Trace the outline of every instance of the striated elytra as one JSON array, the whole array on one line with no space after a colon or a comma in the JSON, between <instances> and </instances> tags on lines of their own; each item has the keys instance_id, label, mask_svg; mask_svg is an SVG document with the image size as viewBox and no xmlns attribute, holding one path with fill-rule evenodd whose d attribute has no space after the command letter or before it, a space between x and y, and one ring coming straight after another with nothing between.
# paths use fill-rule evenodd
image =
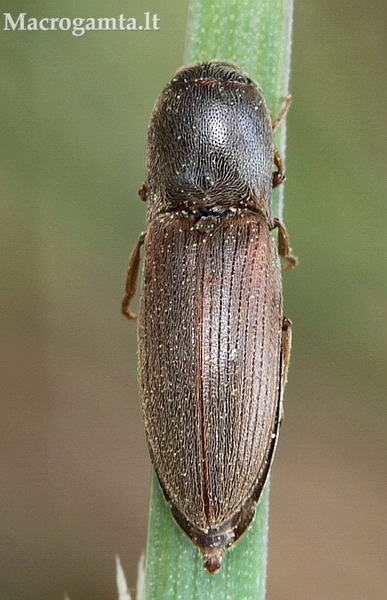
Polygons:
<instances>
[{"instance_id":1,"label":"striated elytra","mask_svg":"<svg viewBox=\"0 0 387 600\"><path fill-rule=\"evenodd\" d=\"M290 352L290 322L283 316L280 255L289 268L297 262L291 253L285 227L271 212L271 188L285 180L281 158L273 143L273 130L287 110L272 125L265 101L258 86L238 68L228 63L214 62L191 64L180 69L161 94L154 107L149 126L147 150L147 177L139 193L147 205L147 231L141 235L130 260L122 311L129 318L136 317L129 310L130 299L134 296L140 249L144 244L144 262L138 323L139 375L144 421L152 462L162 489L177 522L202 552L205 567L211 574L220 568L224 552L246 531L254 515L254 503L258 501L269 470L275 448L282 409L282 398ZM269 232L278 228L278 251Z\"/></svg>"}]
</instances>

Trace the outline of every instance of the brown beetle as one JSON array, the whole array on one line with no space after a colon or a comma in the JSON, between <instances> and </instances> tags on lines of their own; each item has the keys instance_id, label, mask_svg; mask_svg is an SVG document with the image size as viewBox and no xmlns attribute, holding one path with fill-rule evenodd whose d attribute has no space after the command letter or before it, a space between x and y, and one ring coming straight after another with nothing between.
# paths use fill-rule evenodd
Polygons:
<instances>
[{"instance_id":1,"label":"brown beetle","mask_svg":"<svg viewBox=\"0 0 387 600\"><path fill-rule=\"evenodd\" d=\"M282 397L290 354L290 322L283 317L280 254L291 267L297 262L290 252L285 226L271 214L271 189L285 179L282 163L273 143L273 130L283 115L272 125L266 104L258 86L239 69L229 63L209 62L190 65L179 70L157 100L150 121L147 150L147 179L139 194L147 203L147 231L140 238L130 260L122 311L130 319L129 303L135 291L140 247L144 243L145 254L138 327L139 377L145 426L152 461L166 499L170 502L174 518L202 552L205 567L211 574L220 568L224 551L244 533L251 521L273 457L281 414ZM278 228L278 251L269 232Z\"/></svg>"}]
</instances>

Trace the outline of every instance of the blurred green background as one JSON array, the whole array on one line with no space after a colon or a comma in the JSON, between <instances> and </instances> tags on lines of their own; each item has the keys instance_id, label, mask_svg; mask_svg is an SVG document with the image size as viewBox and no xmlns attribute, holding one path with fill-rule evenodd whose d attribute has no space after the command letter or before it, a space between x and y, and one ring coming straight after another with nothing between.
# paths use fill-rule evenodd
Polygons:
<instances>
[{"instance_id":1,"label":"blurred green background","mask_svg":"<svg viewBox=\"0 0 387 600\"><path fill-rule=\"evenodd\" d=\"M144 225L144 207L136 195L144 175L144 147L148 117L157 94L183 60L187 2L90 2L25 2L4 0L1 11L38 17L138 16L146 10L160 15L159 32L91 32L77 39L68 32L0 32L1 138L1 264L2 268L0 450L0 597L8 600L62 598L65 589L72 599L115 599L114 554L120 555L130 586L134 587L138 558L145 544L150 467L142 427L136 380L135 326L122 319L119 308L129 253ZM284 276L286 313L294 322L294 351L286 397L285 420L272 476L270 554L268 598L307 600L387 598L386 553L386 455L385 382L387 346L386 204L386 5L378 0L372 2L296 1L291 86L294 102L289 114L285 219L300 266Z\"/></svg>"}]
</instances>

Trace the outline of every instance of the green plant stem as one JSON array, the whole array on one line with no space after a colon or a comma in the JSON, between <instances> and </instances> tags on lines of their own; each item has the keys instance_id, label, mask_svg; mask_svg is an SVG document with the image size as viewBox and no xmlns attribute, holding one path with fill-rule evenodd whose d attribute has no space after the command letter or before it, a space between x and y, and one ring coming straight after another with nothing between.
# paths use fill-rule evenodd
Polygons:
<instances>
[{"instance_id":1,"label":"green plant stem","mask_svg":"<svg viewBox=\"0 0 387 600\"><path fill-rule=\"evenodd\" d=\"M249 530L235 546L226 553L222 569L211 577L203 568L201 557L198 550L173 520L170 510L161 493L155 476L153 476L145 572L145 600L263 600L265 596L268 526L268 503L269 487L267 483L257 506L255 519ZM244 68L248 74L260 84L274 119L280 111L288 91L293 0L192 0L186 55L186 61L218 59L232 62ZM273 213L282 218L283 190L276 190L273 200ZM281 124L276 134L276 143L283 157L285 149L285 123Z\"/></svg>"},{"instance_id":2,"label":"green plant stem","mask_svg":"<svg viewBox=\"0 0 387 600\"><path fill-rule=\"evenodd\" d=\"M145 600L259 600L264 598L266 574L268 517L268 485L266 485L257 509L254 521L250 529L226 555L221 570L212 576L203 569L202 557L191 541L172 519L171 512L162 495L155 475L153 476L146 557L145 586Z\"/></svg>"}]
</instances>

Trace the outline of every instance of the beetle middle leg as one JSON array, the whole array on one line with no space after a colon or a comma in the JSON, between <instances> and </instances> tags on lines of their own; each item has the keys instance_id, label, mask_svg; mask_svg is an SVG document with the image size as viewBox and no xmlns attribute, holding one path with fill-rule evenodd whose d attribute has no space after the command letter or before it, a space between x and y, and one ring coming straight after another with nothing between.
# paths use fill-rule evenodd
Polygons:
<instances>
[{"instance_id":1,"label":"beetle middle leg","mask_svg":"<svg viewBox=\"0 0 387 600\"><path fill-rule=\"evenodd\" d=\"M278 252L280 256L284 258L286 262L284 266L285 269L289 269L295 267L297 264L297 259L292 253L289 242L289 237L285 226L278 218L274 218L274 223L272 229L277 228L278 230Z\"/></svg>"},{"instance_id":2,"label":"beetle middle leg","mask_svg":"<svg viewBox=\"0 0 387 600\"><path fill-rule=\"evenodd\" d=\"M136 291L136 284L140 259L140 249L144 242L146 236L146 232L142 232L130 257L125 288L125 295L121 304L121 312L130 320L136 319L137 315L129 311L130 302Z\"/></svg>"}]
</instances>

